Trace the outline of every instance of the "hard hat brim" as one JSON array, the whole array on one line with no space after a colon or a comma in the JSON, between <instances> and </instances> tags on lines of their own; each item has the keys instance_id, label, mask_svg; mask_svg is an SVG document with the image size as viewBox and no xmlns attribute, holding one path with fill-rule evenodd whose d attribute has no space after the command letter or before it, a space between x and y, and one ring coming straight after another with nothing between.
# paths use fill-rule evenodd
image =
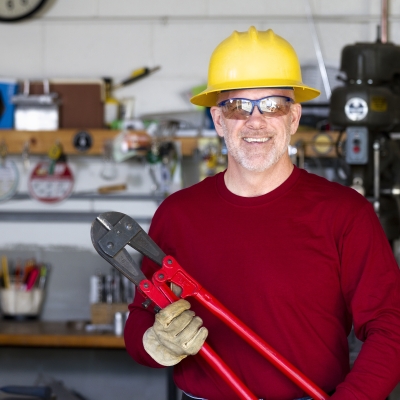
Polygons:
<instances>
[{"instance_id":1,"label":"hard hat brim","mask_svg":"<svg viewBox=\"0 0 400 400\"><path fill-rule=\"evenodd\" d=\"M221 87L209 87L200 93L194 96L190 100L191 103L199 106L209 107L216 106L219 93L223 91L235 90L268 88L291 87L294 89L295 101L298 103L309 101L319 96L320 95L320 91L297 82L292 82L285 80L285 82L276 83L270 82L265 82L265 85L255 85L250 83L239 85L236 83L232 84L232 88L230 85L218 85Z\"/></svg>"}]
</instances>

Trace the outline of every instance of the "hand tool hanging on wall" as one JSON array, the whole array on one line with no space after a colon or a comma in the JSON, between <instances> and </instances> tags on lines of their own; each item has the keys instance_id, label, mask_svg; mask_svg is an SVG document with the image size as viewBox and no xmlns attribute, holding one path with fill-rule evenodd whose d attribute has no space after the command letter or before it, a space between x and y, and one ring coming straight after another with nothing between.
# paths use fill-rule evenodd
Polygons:
<instances>
[{"instance_id":1,"label":"hand tool hanging on wall","mask_svg":"<svg viewBox=\"0 0 400 400\"><path fill-rule=\"evenodd\" d=\"M104 110L104 121L107 126L113 129L120 129L123 121L130 120L133 114L133 106L134 102L133 98L122 100L117 99L114 95L115 90L129 85L157 71L162 67L158 66L152 68L145 67L134 70L129 77L117 84L113 84L113 78L109 77L103 77L105 93Z\"/></svg>"},{"instance_id":2,"label":"hand tool hanging on wall","mask_svg":"<svg viewBox=\"0 0 400 400\"><path fill-rule=\"evenodd\" d=\"M26 141L23 146L22 152L22 156L23 170L27 173L30 169L31 164L30 161L30 142L28 141Z\"/></svg>"},{"instance_id":3,"label":"hand tool hanging on wall","mask_svg":"<svg viewBox=\"0 0 400 400\"><path fill-rule=\"evenodd\" d=\"M155 66L157 67L151 68L145 67L134 70L130 76L118 84L117 85L113 85L112 89L117 89L131 84L141 79L150 75L157 71L162 67L159 66Z\"/></svg>"},{"instance_id":4,"label":"hand tool hanging on wall","mask_svg":"<svg viewBox=\"0 0 400 400\"><path fill-rule=\"evenodd\" d=\"M103 149L104 163L100 175L104 180L112 180L116 179L118 175L118 171L115 160L114 161L113 154L113 142L110 140L106 140L103 145Z\"/></svg>"},{"instance_id":5,"label":"hand tool hanging on wall","mask_svg":"<svg viewBox=\"0 0 400 400\"><path fill-rule=\"evenodd\" d=\"M13 197L18 190L19 180L19 175L17 167L15 163L11 160L6 158L8 153L6 144L3 140L0 144L0 202L6 201Z\"/></svg>"},{"instance_id":6,"label":"hand tool hanging on wall","mask_svg":"<svg viewBox=\"0 0 400 400\"><path fill-rule=\"evenodd\" d=\"M135 220L124 214L116 212L107 212L99 215L92 224L91 233L92 242L97 252L107 261L135 284L139 291L149 300L147 306L153 304L156 310L162 308L179 299L170 289L166 282L171 282L183 289L180 298L192 296L236 333L297 385L315 399L328 399L328 395L319 388L279 354L221 304L181 267L173 257L165 255L153 240L149 237ZM197 354L203 357L241 399L248 400L253 400L257 399L244 384L211 348L206 342ZM161 269L154 274L151 280L147 279L125 248L127 244L159 265Z\"/></svg>"},{"instance_id":7,"label":"hand tool hanging on wall","mask_svg":"<svg viewBox=\"0 0 400 400\"><path fill-rule=\"evenodd\" d=\"M170 192L172 182L178 162L179 154L176 143L173 139L179 126L179 122L172 120L160 123L155 133L155 137L152 142L151 146L147 152L146 159L149 164L149 171L153 184L152 192L159 193L164 195Z\"/></svg>"},{"instance_id":8,"label":"hand tool hanging on wall","mask_svg":"<svg viewBox=\"0 0 400 400\"><path fill-rule=\"evenodd\" d=\"M48 203L54 203L59 202L67 198L72 193L74 182L73 174L67 163L66 158L61 143L57 142L50 148L48 155L48 159L44 161L41 161L34 167L32 172L28 181L28 188L30 196L37 200Z\"/></svg>"}]
</instances>

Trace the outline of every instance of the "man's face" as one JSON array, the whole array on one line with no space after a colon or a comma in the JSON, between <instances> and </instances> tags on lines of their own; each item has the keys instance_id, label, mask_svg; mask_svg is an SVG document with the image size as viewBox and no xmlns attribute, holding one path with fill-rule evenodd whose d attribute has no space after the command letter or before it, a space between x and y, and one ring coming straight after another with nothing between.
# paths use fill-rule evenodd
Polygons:
<instances>
[{"instance_id":1,"label":"man's face","mask_svg":"<svg viewBox=\"0 0 400 400\"><path fill-rule=\"evenodd\" d=\"M257 107L255 107L251 116L244 120L229 119L225 118L220 107L212 107L211 110L216 130L219 136L224 137L228 152L228 160L247 170L257 172L262 172L282 161L289 158L288 149L290 138L297 130L301 113L301 106L298 104L291 104L288 114L280 116L269 116L260 113ZM257 100L269 96L277 95L293 98L294 95L292 90L268 88L261 89L247 89L225 92L221 93L218 99L218 103L231 98L243 98L253 100Z\"/></svg>"}]
</instances>

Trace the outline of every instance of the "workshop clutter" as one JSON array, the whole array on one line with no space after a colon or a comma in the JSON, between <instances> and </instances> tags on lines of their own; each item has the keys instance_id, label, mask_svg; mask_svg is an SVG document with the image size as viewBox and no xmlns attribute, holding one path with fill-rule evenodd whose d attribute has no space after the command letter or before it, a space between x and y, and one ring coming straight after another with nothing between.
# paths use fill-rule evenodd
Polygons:
<instances>
[{"instance_id":1,"label":"workshop clutter","mask_svg":"<svg viewBox=\"0 0 400 400\"><path fill-rule=\"evenodd\" d=\"M113 79L109 77L93 79L45 79L41 81L33 80L26 80L22 81L16 78L0 78L0 128L28 131L44 131L73 128L84 129L99 129L106 128L121 129L121 120L132 120L134 99L132 98L119 100L114 97L113 92L118 89L129 85L159 70L159 66L152 68L144 67L135 70L125 79L117 84L113 84Z\"/></svg>"},{"instance_id":2,"label":"workshop clutter","mask_svg":"<svg viewBox=\"0 0 400 400\"><path fill-rule=\"evenodd\" d=\"M109 274L99 274L91 276L90 283L91 324L98 326L99 330L108 330L113 329L115 334L120 335L128 315L128 306L133 300L135 292L135 286L124 276L113 269Z\"/></svg>"},{"instance_id":3,"label":"workshop clutter","mask_svg":"<svg viewBox=\"0 0 400 400\"><path fill-rule=\"evenodd\" d=\"M15 105L14 120L15 129L20 130L56 130L59 126L59 109L58 109L60 101L58 97L58 93L50 93L50 88L49 81L45 80L43 83L43 93L39 95L30 95L30 81L24 81L23 93L12 96L12 101Z\"/></svg>"},{"instance_id":4,"label":"workshop clutter","mask_svg":"<svg viewBox=\"0 0 400 400\"><path fill-rule=\"evenodd\" d=\"M43 82L37 81L32 81L29 85L30 89L24 89L24 92L28 99L33 98L41 99L52 96L53 102L48 101L47 104L48 109L52 105L54 110L56 102L58 117L58 127L53 124L51 128L45 125L46 118L43 114L40 119L40 126L35 126L32 122L28 125L24 124L24 128L19 128L17 109L15 115L15 129L20 130L54 130L60 128L104 128L104 114L103 110L104 96L104 84L101 79L79 80L70 80L50 79ZM21 99L20 95L14 97L14 103ZM23 85L27 86L26 81Z\"/></svg>"},{"instance_id":5,"label":"workshop clutter","mask_svg":"<svg viewBox=\"0 0 400 400\"><path fill-rule=\"evenodd\" d=\"M24 265L18 259L14 266L10 265L6 256L2 256L1 261L1 276L0 303L1 311L4 318L19 319L32 318L36 318L40 315L45 295L46 285L50 268L49 264L38 263L33 259L26 261Z\"/></svg>"},{"instance_id":6,"label":"workshop clutter","mask_svg":"<svg viewBox=\"0 0 400 400\"><path fill-rule=\"evenodd\" d=\"M94 138L93 146L97 143L97 153L76 157L72 145L73 132L58 132L57 136L61 140L51 138L53 131L45 134L38 150L28 143L28 148L21 149L21 156L15 155L17 149L11 135L2 140L0 130L0 203L19 198L30 198L42 203L53 204L59 203L70 198L99 198L108 194L125 195L142 190L141 185L150 195L163 196L179 189L181 184L180 153L179 143L161 138L151 138L145 131L125 131L114 133L114 137L103 135L103 150L100 145L101 137ZM144 171L139 180L135 179L132 167Z\"/></svg>"}]
</instances>

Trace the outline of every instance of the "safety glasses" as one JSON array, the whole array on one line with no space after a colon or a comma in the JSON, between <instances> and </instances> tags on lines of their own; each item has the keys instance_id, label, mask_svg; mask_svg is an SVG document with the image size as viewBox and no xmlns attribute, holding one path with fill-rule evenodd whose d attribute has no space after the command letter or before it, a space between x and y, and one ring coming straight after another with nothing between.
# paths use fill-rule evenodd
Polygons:
<instances>
[{"instance_id":1,"label":"safety glasses","mask_svg":"<svg viewBox=\"0 0 400 400\"><path fill-rule=\"evenodd\" d=\"M268 96L257 100L253 100L242 98L232 98L224 101L218 104L225 118L229 119L244 120L248 118L252 115L255 106L257 106L260 113L267 117L279 117L288 114L290 106L295 101L289 97L276 95L274 96Z\"/></svg>"}]
</instances>

